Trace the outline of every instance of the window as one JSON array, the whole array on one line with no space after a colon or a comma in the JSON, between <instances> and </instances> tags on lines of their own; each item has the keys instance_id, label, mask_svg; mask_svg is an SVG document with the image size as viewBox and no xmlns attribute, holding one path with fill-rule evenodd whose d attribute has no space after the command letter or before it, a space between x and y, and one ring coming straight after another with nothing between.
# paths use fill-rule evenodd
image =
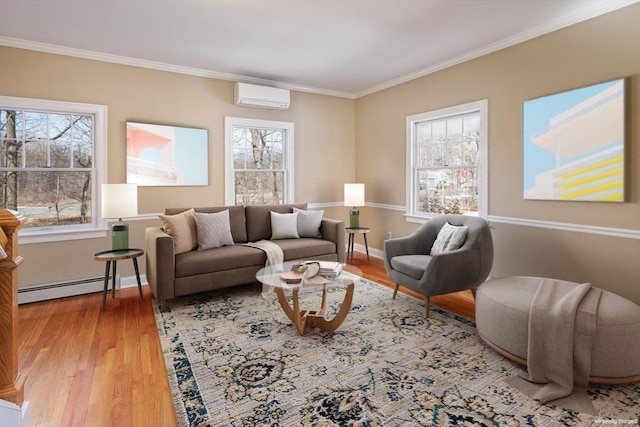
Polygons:
<instances>
[{"instance_id":1,"label":"window","mask_svg":"<svg viewBox=\"0 0 640 427\"><path fill-rule=\"evenodd\" d=\"M225 203L229 205L244 205L277 204L291 203L293 199L293 149L294 127L293 123L226 117L225 122L226 160L226 176Z\"/></svg>"},{"instance_id":2,"label":"window","mask_svg":"<svg viewBox=\"0 0 640 427\"><path fill-rule=\"evenodd\" d=\"M28 219L20 233L21 243L31 243L39 241L63 240L104 235L104 223L98 212L98 189L103 180L104 145L106 141L106 106L10 97L1 96L0 101L0 208L15 210Z\"/></svg>"},{"instance_id":3,"label":"window","mask_svg":"<svg viewBox=\"0 0 640 427\"><path fill-rule=\"evenodd\" d=\"M460 214L486 216L486 158L487 100L471 103L407 117L407 217L410 222L421 222L437 214Z\"/></svg>"}]
</instances>

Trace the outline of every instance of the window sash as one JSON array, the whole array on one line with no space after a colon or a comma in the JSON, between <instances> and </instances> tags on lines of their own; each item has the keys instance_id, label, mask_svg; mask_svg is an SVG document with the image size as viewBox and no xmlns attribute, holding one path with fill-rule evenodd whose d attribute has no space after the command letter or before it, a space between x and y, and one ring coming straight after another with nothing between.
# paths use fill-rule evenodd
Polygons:
<instances>
[{"instance_id":1,"label":"window sash","mask_svg":"<svg viewBox=\"0 0 640 427\"><path fill-rule=\"evenodd\" d=\"M237 194L236 187L238 173L247 174L271 173L281 175L281 193L276 203L291 203L293 199L293 145L294 123L226 117L225 122L226 159L225 164L225 203L230 205L241 204L261 203L268 199L271 204L275 200L263 195L255 196L261 193L259 184L256 188L251 188L247 195ZM236 140L235 133L239 130L244 130L248 132L252 129L263 131L273 131L273 135L267 135L268 142L266 148L272 148L271 154L259 158L260 165L256 166L251 158L253 151L251 144L251 139L244 135L241 141Z\"/></svg>"},{"instance_id":2,"label":"window sash","mask_svg":"<svg viewBox=\"0 0 640 427\"><path fill-rule=\"evenodd\" d=\"M106 236L106 222L101 216L100 185L105 182L106 160L106 133L107 107L103 105L76 103L4 96L0 96L0 109L63 116L68 116L72 122L69 137L65 136L64 141L69 147L70 167L62 167L58 164L53 167L19 167L3 168L2 172L13 172L22 173L35 172L90 173L90 205L89 209L91 221L83 224L57 225L38 227L23 227L20 231L21 244L36 243L40 242L102 237ZM80 167L74 160L73 152L78 149L82 150L82 146L87 144L87 140L71 136L78 133L86 132L92 138L91 157L91 167ZM74 118L92 116L92 129L80 129L78 123ZM50 137L58 134L60 129L53 129L49 120L44 137L51 150L51 142ZM25 129L17 129L24 135ZM21 139L17 131L16 139ZM49 159L47 164L51 164ZM26 166L25 162L21 163Z\"/></svg>"},{"instance_id":3,"label":"window sash","mask_svg":"<svg viewBox=\"0 0 640 427\"><path fill-rule=\"evenodd\" d=\"M438 214L426 210L437 206L437 210L446 213L451 208L459 207L463 210L471 209L471 214L475 214L474 207L479 216L486 217L487 161L487 100L483 100L407 117L407 190L406 217L408 221L421 223ZM450 178L434 179L440 174ZM458 153L451 154L451 144ZM477 196L472 194L477 187Z\"/></svg>"}]
</instances>

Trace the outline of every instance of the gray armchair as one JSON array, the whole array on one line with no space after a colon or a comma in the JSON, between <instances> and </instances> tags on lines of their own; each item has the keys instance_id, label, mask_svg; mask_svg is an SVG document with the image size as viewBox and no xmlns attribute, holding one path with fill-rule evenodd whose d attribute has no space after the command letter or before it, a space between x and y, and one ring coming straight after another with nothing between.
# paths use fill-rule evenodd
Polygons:
<instances>
[{"instance_id":1,"label":"gray armchair","mask_svg":"<svg viewBox=\"0 0 640 427\"><path fill-rule=\"evenodd\" d=\"M429 297L469 289L473 290L489 276L493 262L493 248L492 237L487 223L483 218L460 215L441 215L428 221L409 236L386 240L384 244L384 263L389 278L396 283L393 295L394 300L400 285L425 296L425 317L429 316ZM468 234L465 243L459 249L433 256L429 255L433 244L442 226L447 222L455 226L469 226Z\"/></svg>"}]
</instances>

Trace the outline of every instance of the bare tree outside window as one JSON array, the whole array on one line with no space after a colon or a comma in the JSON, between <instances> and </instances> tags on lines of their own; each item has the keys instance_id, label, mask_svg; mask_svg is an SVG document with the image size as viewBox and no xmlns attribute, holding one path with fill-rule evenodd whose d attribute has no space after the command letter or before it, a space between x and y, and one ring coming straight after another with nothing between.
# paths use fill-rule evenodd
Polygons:
<instances>
[{"instance_id":1,"label":"bare tree outside window","mask_svg":"<svg viewBox=\"0 0 640 427\"><path fill-rule=\"evenodd\" d=\"M94 144L94 117L90 114L73 114L62 112L19 110L0 107L0 208L16 210L28 218L25 228L60 226L90 223L92 219L92 181L94 174L93 160Z\"/></svg>"},{"instance_id":2,"label":"bare tree outside window","mask_svg":"<svg viewBox=\"0 0 640 427\"><path fill-rule=\"evenodd\" d=\"M227 154L227 203L233 203L237 205L253 205L290 203L292 184L291 180L293 129L293 124L286 122L275 122L259 120L234 118L228 117L226 126Z\"/></svg>"}]
</instances>

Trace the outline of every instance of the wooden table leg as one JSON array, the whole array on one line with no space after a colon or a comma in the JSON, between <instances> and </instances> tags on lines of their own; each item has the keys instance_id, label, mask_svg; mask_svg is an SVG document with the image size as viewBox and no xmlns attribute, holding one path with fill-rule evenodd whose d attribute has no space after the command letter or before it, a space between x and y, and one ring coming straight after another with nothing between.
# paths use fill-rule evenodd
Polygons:
<instances>
[{"instance_id":1,"label":"wooden table leg","mask_svg":"<svg viewBox=\"0 0 640 427\"><path fill-rule=\"evenodd\" d=\"M325 319L323 316L322 319L318 319L316 326L320 328L324 332L334 332L344 321L350 309L353 297L354 291L354 283L352 282L347 285L345 296L340 309L332 319Z\"/></svg>"},{"instance_id":2,"label":"wooden table leg","mask_svg":"<svg viewBox=\"0 0 640 427\"><path fill-rule=\"evenodd\" d=\"M286 315L295 325L300 336L304 335L306 327L317 327L324 332L333 332L343 323L350 309L354 292L354 283L351 281L347 286L346 292L340 309L332 319L325 319L326 301L326 286L323 287L323 291L321 308L317 310L300 310L298 295L298 289L292 290L292 297L293 307L289 303L282 288L276 288L276 294L281 307Z\"/></svg>"},{"instance_id":3,"label":"wooden table leg","mask_svg":"<svg viewBox=\"0 0 640 427\"><path fill-rule=\"evenodd\" d=\"M283 288L275 288L276 294L281 307L288 318L295 324L296 322L293 310L288 302L285 294Z\"/></svg>"}]
</instances>

